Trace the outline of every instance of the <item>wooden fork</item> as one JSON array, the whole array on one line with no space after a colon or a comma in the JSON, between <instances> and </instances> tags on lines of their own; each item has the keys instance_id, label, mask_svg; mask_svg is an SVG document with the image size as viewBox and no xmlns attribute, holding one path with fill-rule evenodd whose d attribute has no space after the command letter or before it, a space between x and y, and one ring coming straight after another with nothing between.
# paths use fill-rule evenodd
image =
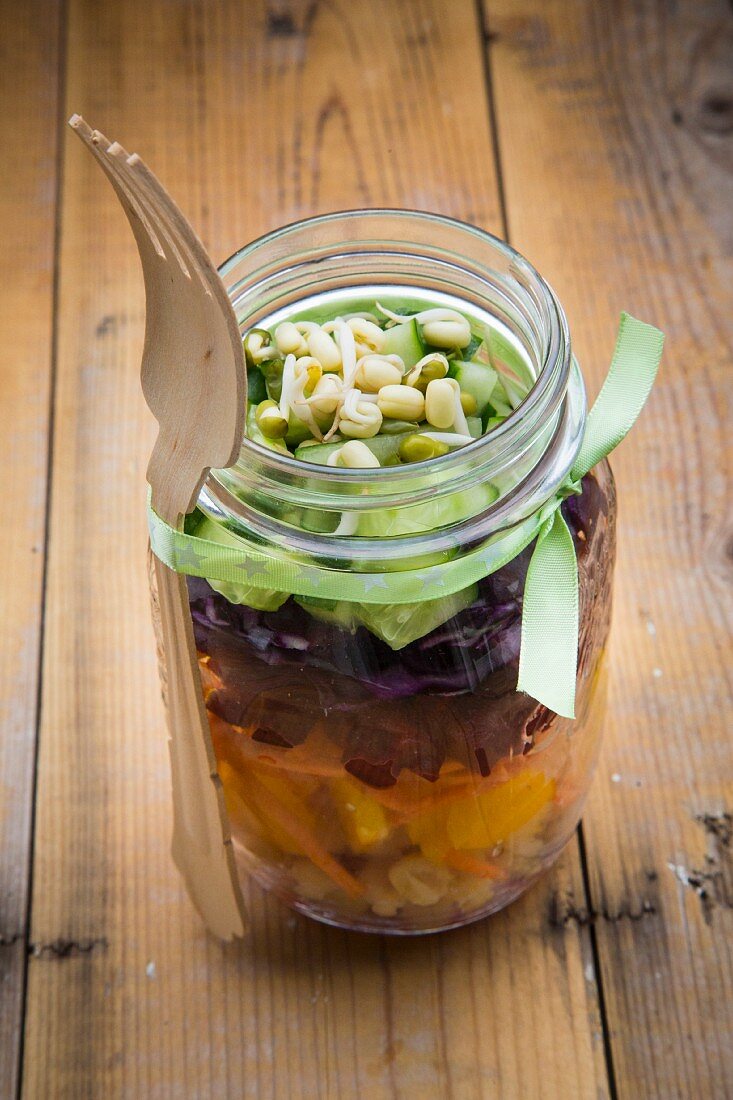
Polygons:
<instances>
[{"instance_id":1,"label":"wooden fork","mask_svg":"<svg viewBox=\"0 0 733 1100\"><path fill-rule=\"evenodd\" d=\"M194 506L208 469L231 466L238 457L243 434L246 402L246 371L239 327L226 291L201 242L156 178L137 155L129 155L74 114L69 123L105 171L126 214L138 246L146 289L146 324L141 376L144 396L160 427L147 470L154 510L169 524L176 527ZM210 930L225 940L244 933L246 921L201 687L185 578L154 558L163 639L174 807L173 855L193 901Z\"/></svg>"}]
</instances>

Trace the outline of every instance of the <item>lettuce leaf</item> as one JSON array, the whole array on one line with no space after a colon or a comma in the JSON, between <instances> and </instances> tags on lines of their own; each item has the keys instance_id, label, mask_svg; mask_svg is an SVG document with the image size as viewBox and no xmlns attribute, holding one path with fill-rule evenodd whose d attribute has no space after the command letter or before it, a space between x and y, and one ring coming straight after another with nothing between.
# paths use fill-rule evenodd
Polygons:
<instances>
[{"instance_id":1,"label":"lettuce leaf","mask_svg":"<svg viewBox=\"0 0 733 1100\"><path fill-rule=\"evenodd\" d=\"M232 604L242 604L261 611L275 611L289 598L289 593L270 589L265 589L244 583L227 582L206 578L210 586ZM241 541L236 536L198 512L199 519L192 531L196 536L224 545L239 546Z\"/></svg>"},{"instance_id":2,"label":"lettuce leaf","mask_svg":"<svg viewBox=\"0 0 733 1100\"><path fill-rule=\"evenodd\" d=\"M443 624L475 601L478 590L475 584L458 592L431 600L402 604L372 604L341 601L330 601L300 596L294 597L295 601L315 618L353 633L361 626L385 642L394 650L399 650Z\"/></svg>"}]
</instances>

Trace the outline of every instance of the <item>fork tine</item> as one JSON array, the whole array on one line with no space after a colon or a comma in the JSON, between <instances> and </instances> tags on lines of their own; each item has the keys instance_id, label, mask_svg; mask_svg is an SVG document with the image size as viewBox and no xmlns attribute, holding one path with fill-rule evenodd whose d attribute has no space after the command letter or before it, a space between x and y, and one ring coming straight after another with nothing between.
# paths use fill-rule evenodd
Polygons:
<instances>
[{"instance_id":1,"label":"fork tine","mask_svg":"<svg viewBox=\"0 0 733 1100\"><path fill-rule=\"evenodd\" d=\"M70 123L98 161L114 188L126 213L141 253L152 249L162 258L167 258L162 242L166 243L189 278L196 276L202 289L218 303L227 322L232 346L241 348L240 330L227 292L202 243L176 205L154 175L137 154L128 155L119 143L111 143L101 132L91 129L79 115L73 115ZM186 259L181 265L180 256Z\"/></svg>"},{"instance_id":2,"label":"fork tine","mask_svg":"<svg viewBox=\"0 0 733 1100\"><path fill-rule=\"evenodd\" d=\"M226 310L230 309L230 303L219 274L213 265L203 244L177 206L154 174L137 154L132 154L127 159L127 165L139 181L140 185L150 196L151 203L160 210L176 239L184 248L208 289L226 301Z\"/></svg>"},{"instance_id":3,"label":"fork tine","mask_svg":"<svg viewBox=\"0 0 733 1100\"><path fill-rule=\"evenodd\" d=\"M145 165L136 154L131 155L117 142L113 142L106 151L126 184L145 208L149 217L176 257L182 270L190 278L196 278L202 288L208 294L212 293L210 284L201 268L201 261L191 246L192 231L163 190L158 184L158 190L154 193L140 170ZM200 249L208 264L208 258L200 245ZM176 222L172 216L173 211L179 217ZM161 201L164 194L167 202Z\"/></svg>"},{"instance_id":4,"label":"fork tine","mask_svg":"<svg viewBox=\"0 0 733 1100\"><path fill-rule=\"evenodd\" d=\"M129 155L119 142L110 142L99 130L92 130L80 116L74 115L69 122L94 154L123 202L133 231L138 235L135 224L128 213L130 207L143 226L159 255L166 256L161 240L166 243L178 262L181 269L190 279L195 273L206 292L221 300L227 311L231 306L222 282L201 242L175 204L155 176L137 154Z\"/></svg>"},{"instance_id":5,"label":"fork tine","mask_svg":"<svg viewBox=\"0 0 733 1100\"><path fill-rule=\"evenodd\" d=\"M165 212L160 209L129 165L130 155L118 142L112 142L105 150L110 165L122 183L134 196L138 204L145 210L148 220L154 227L160 239L164 241L167 248L175 258L184 274L189 278L200 275L188 250L178 234L165 216Z\"/></svg>"},{"instance_id":6,"label":"fork tine","mask_svg":"<svg viewBox=\"0 0 733 1100\"><path fill-rule=\"evenodd\" d=\"M104 154L100 145L109 145L107 139L98 131L93 130L79 115L74 115L69 123L95 158L110 181L119 199L137 242L139 250L153 248L158 255L165 259L165 253L159 240L143 211L128 190L121 186L115 174L111 169L109 160Z\"/></svg>"},{"instance_id":7,"label":"fork tine","mask_svg":"<svg viewBox=\"0 0 733 1100\"><path fill-rule=\"evenodd\" d=\"M134 181L124 169L125 159L128 153L116 142L111 143L98 131L93 132L98 143L104 166L108 177L115 182L118 190L126 194L140 216L148 231L160 244L162 256L171 257L176 261L186 277L190 277L188 265L181 255L175 241L171 239L165 225L158 216L157 212L135 186Z\"/></svg>"}]
</instances>

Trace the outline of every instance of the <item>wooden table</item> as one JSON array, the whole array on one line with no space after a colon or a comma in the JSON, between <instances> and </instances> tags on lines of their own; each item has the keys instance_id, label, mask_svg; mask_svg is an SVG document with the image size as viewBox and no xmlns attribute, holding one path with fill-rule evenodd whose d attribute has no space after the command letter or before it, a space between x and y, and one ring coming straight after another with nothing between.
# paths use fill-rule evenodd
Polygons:
<instances>
[{"instance_id":1,"label":"wooden table","mask_svg":"<svg viewBox=\"0 0 733 1100\"><path fill-rule=\"evenodd\" d=\"M300 3L223 0L29 0L3 4L0 245L3 357L0 378L6 543L2 591L0 925L0 1096L11 1098L295 1098L713 1098L733 1097L733 917L730 588L733 571L730 475L733 93L730 82L733 15L725 0L485 0L316 0ZM154 431L137 381L144 308L138 261L128 227L98 169L63 124L74 110L144 156L172 191L218 261L261 232L304 215L357 205L417 206L465 218L507 237L547 275L567 308L576 349L594 393L608 362L619 311L624 307L668 332L661 380L637 429L614 460L621 502L611 709L604 751L581 830L550 875L507 912L465 930L409 942L345 934L300 919L251 889L252 936L226 948L204 934L169 859L169 778L146 586L144 470Z\"/></svg>"}]
</instances>

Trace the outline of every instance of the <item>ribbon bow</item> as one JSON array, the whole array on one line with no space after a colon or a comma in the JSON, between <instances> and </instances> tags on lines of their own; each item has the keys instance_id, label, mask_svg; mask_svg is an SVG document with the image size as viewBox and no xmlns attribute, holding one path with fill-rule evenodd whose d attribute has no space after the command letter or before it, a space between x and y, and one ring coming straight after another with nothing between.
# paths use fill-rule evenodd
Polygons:
<instances>
[{"instance_id":1,"label":"ribbon bow","mask_svg":"<svg viewBox=\"0 0 733 1100\"><path fill-rule=\"evenodd\" d=\"M622 441L640 414L655 380L662 352L664 337L657 329L622 312L614 354L605 382L588 416L581 448L570 473L557 495L543 510L542 522L526 578L523 609L519 674L517 687L559 714L573 719L578 651L578 569L573 541L559 506L569 494L581 492L581 479Z\"/></svg>"},{"instance_id":2,"label":"ribbon bow","mask_svg":"<svg viewBox=\"0 0 733 1100\"><path fill-rule=\"evenodd\" d=\"M525 581L518 688L562 716L574 718L578 641L578 571L573 541L560 509L563 499L582 490L582 478L623 440L641 411L657 375L664 338L659 330L623 312L611 365L603 386L587 418L583 442L569 476L552 499L539 512L518 526L491 539L486 545L459 558L419 571L376 573L343 572L300 563L271 552L265 552L229 532L222 532L223 542L216 542L170 527L153 510L148 497L148 522L151 546L157 557L176 571L217 581L322 598L380 604L417 602L447 596L462 589L502 567L536 539Z\"/></svg>"}]
</instances>

